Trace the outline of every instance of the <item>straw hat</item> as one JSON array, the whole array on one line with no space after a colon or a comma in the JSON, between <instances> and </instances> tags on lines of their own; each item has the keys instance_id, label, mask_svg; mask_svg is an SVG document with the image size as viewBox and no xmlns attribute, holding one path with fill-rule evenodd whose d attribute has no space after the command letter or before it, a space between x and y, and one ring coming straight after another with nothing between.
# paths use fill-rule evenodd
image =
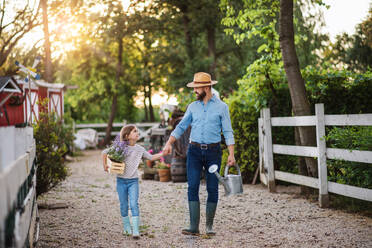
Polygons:
<instances>
[{"instance_id":1,"label":"straw hat","mask_svg":"<svg viewBox=\"0 0 372 248\"><path fill-rule=\"evenodd\" d=\"M216 82L218 81L212 81L211 79L211 75L207 73L203 72L199 72L194 74L194 78L193 82L188 83L187 86L188 87L199 87L210 86L218 83Z\"/></svg>"}]
</instances>

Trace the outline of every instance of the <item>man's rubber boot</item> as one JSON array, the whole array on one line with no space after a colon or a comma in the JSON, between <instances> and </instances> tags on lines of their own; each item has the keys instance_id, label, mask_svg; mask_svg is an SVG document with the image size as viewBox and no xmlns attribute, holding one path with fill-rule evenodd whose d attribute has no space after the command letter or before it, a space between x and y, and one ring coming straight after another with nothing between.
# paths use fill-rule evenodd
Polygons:
<instances>
[{"instance_id":1,"label":"man's rubber boot","mask_svg":"<svg viewBox=\"0 0 372 248\"><path fill-rule=\"evenodd\" d=\"M197 236L200 235L199 229L200 215L200 202L198 201L189 201L189 208L190 222L190 226L188 229L184 229L182 230L182 234L189 235L193 235Z\"/></svg>"},{"instance_id":2,"label":"man's rubber boot","mask_svg":"<svg viewBox=\"0 0 372 248\"><path fill-rule=\"evenodd\" d=\"M206 209L206 234L210 236L214 236L216 234L213 230L213 223L216 211L217 205L217 203L209 202L207 202Z\"/></svg>"},{"instance_id":3,"label":"man's rubber boot","mask_svg":"<svg viewBox=\"0 0 372 248\"><path fill-rule=\"evenodd\" d=\"M134 216L133 218L132 216L133 232L133 238L135 239L139 239L140 236L139 231L139 216Z\"/></svg>"},{"instance_id":4,"label":"man's rubber boot","mask_svg":"<svg viewBox=\"0 0 372 248\"><path fill-rule=\"evenodd\" d=\"M124 234L127 235L131 235L132 233L131 227L130 220L129 216L125 216L127 217L122 217L122 220L124 228Z\"/></svg>"}]
</instances>

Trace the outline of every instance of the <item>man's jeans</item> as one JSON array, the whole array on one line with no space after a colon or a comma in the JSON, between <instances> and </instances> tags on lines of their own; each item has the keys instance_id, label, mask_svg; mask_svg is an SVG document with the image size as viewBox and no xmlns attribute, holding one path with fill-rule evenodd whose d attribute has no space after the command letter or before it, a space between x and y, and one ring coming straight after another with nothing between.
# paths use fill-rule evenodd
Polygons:
<instances>
[{"instance_id":1,"label":"man's jeans","mask_svg":"<svg viewBox=\"0 0 372 248\"><path fill-rule=\"evenodd\" d=\"M215 174L208 173L208 167L216 163L218 166L218 172L221 164L221 157L222 153L221 150L220 145L214 146L207 149L203 149L197 146L190 143L188 148L187 157L187 168L188 190L188 201L199 201L199 190L201 173L203 168L205 169L206 179L206 183L208 195L207 202L211 202L218 203L218 180Z\"/></svg>"},{"instance_id":2,"label":"man's jeans","mask_svg":"<svg viewBox=\"0 0 372 248\"><path fill-rule=\"evenodd\" d=\"M133 216L139 216L139 208L138 203L139 191L139 187L138 178L128 179L121 178L117 177L117 191L119 196L121 217L125 217L128 216L128 196L129 198L129 202L132 215Z\"/></svg>"}]
</instances>

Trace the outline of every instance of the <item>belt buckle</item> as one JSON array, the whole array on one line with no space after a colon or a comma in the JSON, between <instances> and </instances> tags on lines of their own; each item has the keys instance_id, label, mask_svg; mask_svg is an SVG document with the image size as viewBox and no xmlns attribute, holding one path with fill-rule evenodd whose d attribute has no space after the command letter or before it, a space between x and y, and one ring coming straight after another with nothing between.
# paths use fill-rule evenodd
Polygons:
<instances>
[{"instance_id":1,"label":"belt buckle","mask_svg":"<svg viewBox=\"0 0 372 248\"><path fill-rule=\"evenodd\" d=\"M206 144L200 144L200 148L203 150L207 150L208 149L208 145Z\"/></svg>"}]
</instances>

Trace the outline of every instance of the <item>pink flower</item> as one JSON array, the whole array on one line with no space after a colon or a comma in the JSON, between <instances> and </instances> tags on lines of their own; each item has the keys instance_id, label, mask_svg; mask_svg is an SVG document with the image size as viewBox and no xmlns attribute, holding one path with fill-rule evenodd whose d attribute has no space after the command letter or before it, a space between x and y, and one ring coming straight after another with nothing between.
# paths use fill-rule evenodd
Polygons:
<instances>
[{"instance_id":1,"label":"pink flower","mask_svg":"<svg viewBox=\"0 0 372 248\"><path fill-rule=\"evenodd\" d=\"M153 154L153 150L151 149L147 151L151 154Z\"/></svg>"},{"instance_id":2,"label":"pink flower","mask_svg":"<svg viewBox=\"0 0 372 248\"><path fill-rule=\"evenodd\" d=\"M160 157L160 161L162 162L166 161L164 159L164 157Z\"/></svg>"}]
</instances>

